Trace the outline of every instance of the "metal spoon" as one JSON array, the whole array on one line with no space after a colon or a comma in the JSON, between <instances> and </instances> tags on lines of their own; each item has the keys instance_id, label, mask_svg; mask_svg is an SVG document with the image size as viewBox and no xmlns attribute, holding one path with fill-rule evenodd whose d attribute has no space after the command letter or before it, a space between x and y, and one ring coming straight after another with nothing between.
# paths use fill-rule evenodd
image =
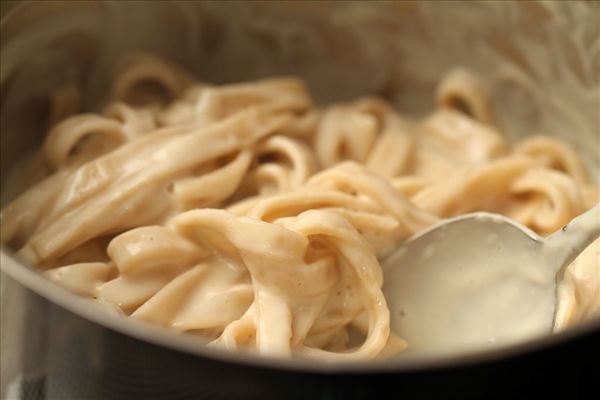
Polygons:
<instances>
[{"instance_id":1,"label":"metal spoon","mask_svg":"<svg viewBox=\"0 0 600 400\"><path fill-rule=\"evenodd\" d=\"M383 290L390 309L392 331L408 341L410 352L444 354L480 350L487 347L509 344L552 332L557 301L556 288L566 268L600 233L600 203L545 239L518 223L501 215L480 212L449 219L413 237L383 262L384 282Z\"/></svg>"}]
</instances>

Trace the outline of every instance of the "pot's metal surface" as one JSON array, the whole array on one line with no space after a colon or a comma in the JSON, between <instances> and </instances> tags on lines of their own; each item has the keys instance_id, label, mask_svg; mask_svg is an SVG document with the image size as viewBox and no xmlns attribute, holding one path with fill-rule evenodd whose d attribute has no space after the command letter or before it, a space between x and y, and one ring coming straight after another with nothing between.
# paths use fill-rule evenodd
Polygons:
<instances>
[{"instance_id":1,"label":"pot's metal surface","mask_svg":"<svg viewBox=\"0 0 600 400\"><path fill-rule=\"evenodd\" d=\"M319 100L346 99L374 91L387 96L405 109L418 111L430 106L426 101L442 71L461 63L485 74L494 62L478 61L476 54L486 54L483 39L494 42L494 34L505 30L506 38L523 41L519 28L532 34L531 47L557 35L562 43L572 36L594 34L595 21L600 27L600 9L594 5L556 6L558 10L509 2L463 3L326 3L278 4L274 3L110 2L31 2L15 8L2 22L2 125L1 140L3 188L9 168L44 134L42 114L32 119L31 104L42 108L48 91L65 82L75 82L85 90L84 104L91 109L106 94L104 82L114 60L127 51L143 49L167 55L193 70L206 80L222 82L250 79L273 74L294 73L306 79ZM403 359L359 365L334 365L303 361L273 360L223 352L198 345L196 339L177 335L130 320L109 317L74 295L54 285L14 258L10 250L2 247L2 390L10 389L9 398L38 399L109 399L132 398L156 399L317 398L330 399L373 398L402 396L461 398L529 398L547 394L577 398L597 390L597 356L600 345L600 321L595 321L564 333L504 350L459 358ZM566 97L563 86L546 84L547 75L537 74L537 83L547 87L547 99L528 98L529 112L564 116L558 126L553 119L536 118L537 127L505 124L510 132L540 129L561 135L569 125L580 135L566 137L581 148L598 149L600 122L597 112L599 99L572 106L578 111L557 109L549 99ZM590 55L590 65L582 63L583 91L598 88L599 76L586 74L587 67L600 72L600 58ZM456 28L438 38L420 25L436 26L436 16L443 16L446 25ZM428 66L409 65L420 57L419 46L442 57ZM535 22L548 24L543 30L553 33L546 38L535 33ZM491 84L503 81L502 71L488 76ZM460 44L471 57L453 57ZM585 28L569 31L574 19ZM499 113L511 111L509 97ZM564 15L563 21L548 22L553 15ZM588 158L596 163L600 153L592 151ZM273 34L268 21L274 21L278 34ZM527 64L527 52L518 56ZM477 18L490 20L478 25ZM277 35L287 38L284 46ZM463 21L459 7L468 18ZM502 45L511 47L511 39Z\"/></svg>"},{"instance_id":2,"label":"pot's metal surface","mask_svg":"<svg viewBox=\"0 0 600 400\"><path fill-rule=\"evenodd\" d=\"M12 387L13 399L346 399L397 398L403 397L465 399L494 398L537 398L543 396L559 396L572 399L587 398L597 390L597 372L596 355L599 349L600 337L597 327L573 332L568 336L512 350L466 360L433 361L424 364L402 363L387 365L356 365L336 370L317 365L294 365L266 360L240 359L224 354L212 354L199 349L196 353L183 351L174 338L148 334L144 338L136 337L129 328L102 325L58 305L46 297L52 288L40 295L27 291L26 308L32 313L25 323L34 329L24 329L25 335L19 351L23 366L20 384ZM33 280L18 275L19 280L40 289Z\"/></svg>"}]
</instances>

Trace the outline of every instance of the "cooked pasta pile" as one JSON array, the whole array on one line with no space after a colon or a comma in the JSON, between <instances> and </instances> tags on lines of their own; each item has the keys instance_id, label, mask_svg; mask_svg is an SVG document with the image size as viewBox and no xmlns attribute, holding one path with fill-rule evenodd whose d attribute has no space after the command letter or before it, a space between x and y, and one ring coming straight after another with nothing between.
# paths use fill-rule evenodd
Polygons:
<instances>
[{"instance_id":1,"label":"cooked pasta pile","mask_svg":"<svg viewBox=\"0 0 600 400\"><path fill-rule=\"evenodd\" d=\"M21 171L22 175L46 175L2 209L2 241L17 249L19 256L40 268L48 278L83 296L114 306L125 315L182 332L197 334L228 350L249 349L265 355L286 356L298 355L347 360L368 359L401 351L408 344L390 332L388 307L381 290L383 277L379 261L407 238L443 218L480 210L502 213L546 235L595 204L600 196L579 156L567 144L548 136L529 136L511 147L494 124L493 103L476 77L465 70L452 71L440 84L437 92L438 108L422 121L403 116L381 98L368 97L349 103L316 108L301 81L290 77L219 86L200 83L174 64L147 54L137 54L124 62L114 80L111 100L101 113L78 113L78 89L68 86L54 93L52 107L53 126L40 150ZM556 329L561 329L600 310L599 240L570 266L561 287Z\"/></svg>"}]
</instances>

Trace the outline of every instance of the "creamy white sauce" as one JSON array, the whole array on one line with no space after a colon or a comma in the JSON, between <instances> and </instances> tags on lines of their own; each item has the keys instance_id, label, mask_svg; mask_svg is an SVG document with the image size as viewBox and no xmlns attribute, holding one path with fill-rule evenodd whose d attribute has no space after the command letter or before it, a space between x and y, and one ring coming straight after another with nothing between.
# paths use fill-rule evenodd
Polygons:
<instances>
[{"instance_id":1,"label":"creamy white sauce","mask_svg":"<svg viewBox=\"0 0 600 400\"><path fill-rule=\"evenodd\" d=\"M504 217L490 216L463 222L457 222L415 240L408 246L388 259L384 264L384 291L390 307L392 331L407 340L409 352L444 354L479 350L518 342L549 333L553 326L556 298L556 270L552 268L552 262L541 256L543 245L527 233L520 232L515 226L503 223Z\"/></svg>"}]
</instances>

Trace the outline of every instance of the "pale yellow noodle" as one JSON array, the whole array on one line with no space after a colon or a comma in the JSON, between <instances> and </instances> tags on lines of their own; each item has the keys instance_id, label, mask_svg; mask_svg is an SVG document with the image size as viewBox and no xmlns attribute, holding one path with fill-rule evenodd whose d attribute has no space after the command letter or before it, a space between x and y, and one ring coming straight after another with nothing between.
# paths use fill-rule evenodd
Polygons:
<instances>
[{"instance_id":1,"label":"pale yellow noodle","mask_svg":"<svg viewBox=\"0 0 600 400\"><path fill-rule=\"evenodd\" d=\"M22 171L37 169L47 174L1 210L2 241L14 247L25 260L45 270L46 277L81 295L115 307L121 314L175 330L204 336L214 346L283 357L296 355L336 360L356 360L390 356L411 345L389 331L389 312L381 288L384 279L379 261L409 237L445 217L482 210L506 214L542 234L551 233L598 201L599 193L578 154L564 142L538 134L511 145L496 126L492 100L478 78L463 68L452 71L441 83L436 94L440 108L421 121L401 115L385 101L374 96L321 108L314 106L302 82L290 77L219 86L199 82L178 66L149 54L134 54L118 65L111 96L103 112L78 114L79 90L71 85L54 93L52 113L55 125L49 130L42 149ZM555 330L560 330L600 313L600 267L597 240L568 269L561 285Z\"/></svg>"}]
</instances>

